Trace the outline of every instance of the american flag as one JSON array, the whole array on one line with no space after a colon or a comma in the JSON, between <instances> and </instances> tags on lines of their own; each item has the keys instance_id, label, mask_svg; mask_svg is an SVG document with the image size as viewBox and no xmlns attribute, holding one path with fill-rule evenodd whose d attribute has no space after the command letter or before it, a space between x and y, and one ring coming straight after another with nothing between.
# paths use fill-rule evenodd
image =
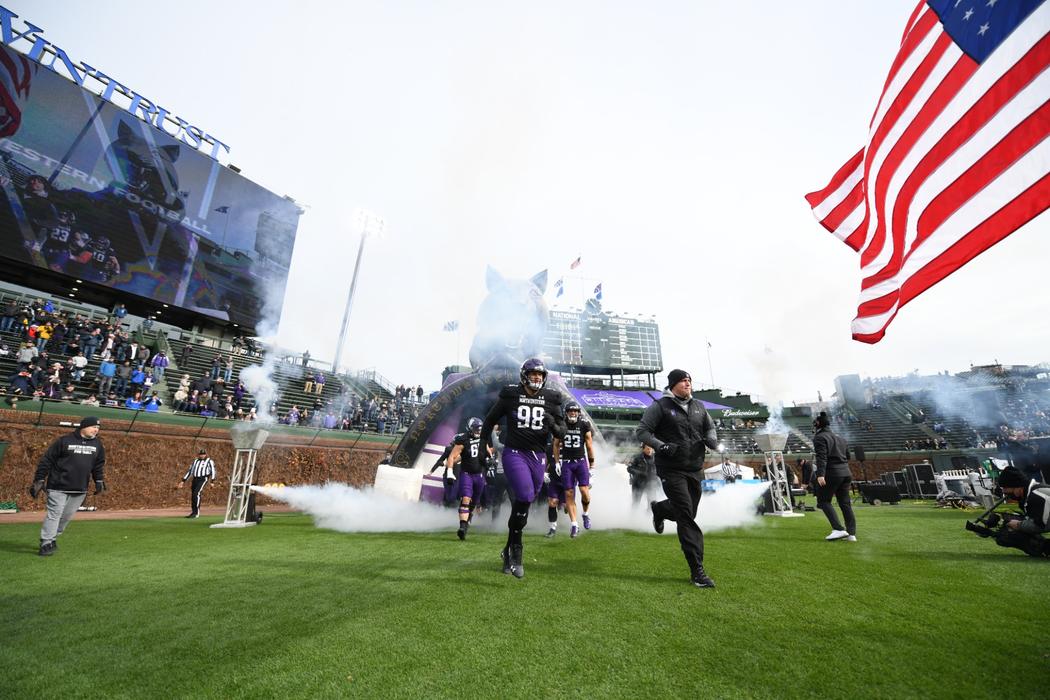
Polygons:
<instances>
[{"instance_id":1,"label":"american flag","mask_svg":"<svg viewBox=\"0 0 1050 700\"><path fill-rule=\"evenodd\" d=\"M580 265L582 256L578 256L570 265L570 270L574 270L575 269Z\"/></svg>"},{"instance_id":2,"label":"american flag","mask_svg":"<svg viewBox=\"0 0 1050 700\"><path fill-rule=\"evenodd\" d=\"M821 224L858 253L863 277L857 315L851 326L854 340L877 343L901 307L1046 210L1050 203L1050 31L1050 4L1042 0L930 0L919 3L909 20L870 125L867 144L839 169L825 188L805 196Z\"/></svg>"}]
</instances>

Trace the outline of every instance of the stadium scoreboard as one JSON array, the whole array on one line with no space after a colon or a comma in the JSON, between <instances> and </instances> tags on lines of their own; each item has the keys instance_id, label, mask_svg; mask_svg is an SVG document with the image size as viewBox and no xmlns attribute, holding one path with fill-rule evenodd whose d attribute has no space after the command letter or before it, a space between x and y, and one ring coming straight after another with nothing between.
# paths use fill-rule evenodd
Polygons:
<instances>
[{"instance_id":1,"label":"stadium scoreboard","mask_svg":"<svg viewBox=\"0 0 1050 700\"><path fill-rule=\"evenodd\" d=\"M542 348L552 367L584 373L606 373L612 371L622 371L632 373L662 372L662 357L658 326L655 321L614 315L602 312L556 310L550 312L548 329Z\"/></svg>"}]
</instances>

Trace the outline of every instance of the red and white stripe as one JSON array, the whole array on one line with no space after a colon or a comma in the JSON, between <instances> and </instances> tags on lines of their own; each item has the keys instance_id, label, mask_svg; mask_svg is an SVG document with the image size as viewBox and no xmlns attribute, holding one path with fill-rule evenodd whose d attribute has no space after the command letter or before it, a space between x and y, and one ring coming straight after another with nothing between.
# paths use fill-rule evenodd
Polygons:
<instances>
[{"instance_id":1,"label":"red and white stripe","mask_svg":"<svg viewBox=\"0 0 1050 700\"><path fill-rule=\"evenodd\" d=\"M834 235L859 253L863 278L857 316L852 323L853 339L870 343L879 342L900 307L1047 209L1050 195L1050 2L1040 5L981 65L965 55L944 31L935 13L922 1L912 15L873 118L867 145L838 170L825 188L806 196L816 217Z\"/></svg>"}]
</instances>

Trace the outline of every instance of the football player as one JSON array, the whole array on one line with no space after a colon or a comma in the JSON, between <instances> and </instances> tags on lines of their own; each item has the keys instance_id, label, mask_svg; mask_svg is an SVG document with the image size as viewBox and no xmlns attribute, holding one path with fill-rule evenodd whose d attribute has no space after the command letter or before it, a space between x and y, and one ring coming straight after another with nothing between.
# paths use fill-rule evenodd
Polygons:
<instances>
[{"instance_id":1,"label":"football player","mask_svg":"<svg viewBox=\"0 0 1050 700\"><path fill-rule=\"evenodd\" d=\"M575 488L579 486L582 508L582 520L585 529L590 529L591 521L588 513L590 504L590 470L595 461L592 438L593 430L589 423L581 418L582 412L580 406L574 402L570 402L565 407L566 428L563 437L554 440L555 471L560 474L571 524L570 537L576 538L579 533L575 495Z\"/></svg>"},{"instance_id":2,"label":"football player","mask_svg":"<svg viewBox=\"0 0 1050 700\"><path fill-rule=\"evenodd\" d=\"M482 422L480 418L472 417L467 422L467 432L456 435L452 442L453 447L446 463L454 464L459 459L460 465L457 495L459 502L459 528L456 534L461 541L465 539L474 508L482 495L486 484L484 473L485 454L491 455L492 447L483 446L481 438Z\"/></svg>"},{"instance_id":3,"label":"football player","mask_svg":"<svg viewBox=\"0 0 1050 700\"><path fill-rule=\"evenodd\" d=\"M115 276L120 274L121 267L115 251L112 247L109 239L103 235L91 240L88 253L92 256L87 266L91 273L87 276L94 281L109 283Z\"/></svg>"},{"instance_id":4,"label":"football player","mask_svg":"<svg viewBox=\"0 0 1050 700\"><path fill-rule=\"evenodd\" d=\"M520 579L524 576L522 534L527 522L529 506L536 498L542 485L547 463L546 448L550 435L557 437L562 434L561 415L561 395L555 390L546 388L547 370L541 360L533 358L525 361L520 368L518 384L505 386L499 393L499 397L485 418L481 433L487 447L490 443L492 429L501 419L506 421L506 429L502 435L504 446L502 460L512 500L512 510L508 523L507 545L502 551L503 571Z\"/></svg>"}]
</instances>

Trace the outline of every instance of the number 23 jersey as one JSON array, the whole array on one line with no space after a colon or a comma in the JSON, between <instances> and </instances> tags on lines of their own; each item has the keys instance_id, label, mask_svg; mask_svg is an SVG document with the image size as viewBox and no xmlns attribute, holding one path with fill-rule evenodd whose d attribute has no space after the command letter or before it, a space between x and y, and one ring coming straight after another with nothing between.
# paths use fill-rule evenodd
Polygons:
<instances>
[{"instance_id":1,"label":"number 23 jersey","mask_svg":"<svg viewBox=\"0 0 1050 700\"><path fill-rule=\"evenodd\" d=\"M557 391L545 388L540 390L533 396L529 396L521 384L505 386L500 392L497 400L486 417L482 435L488 437L488 430L502 419L506 418L506 426L504 443L507 448L525 451L542 452L546 450L551 432L560 433L555 426L561 421L562 397Z\"/></svg>"}]
</instances>

